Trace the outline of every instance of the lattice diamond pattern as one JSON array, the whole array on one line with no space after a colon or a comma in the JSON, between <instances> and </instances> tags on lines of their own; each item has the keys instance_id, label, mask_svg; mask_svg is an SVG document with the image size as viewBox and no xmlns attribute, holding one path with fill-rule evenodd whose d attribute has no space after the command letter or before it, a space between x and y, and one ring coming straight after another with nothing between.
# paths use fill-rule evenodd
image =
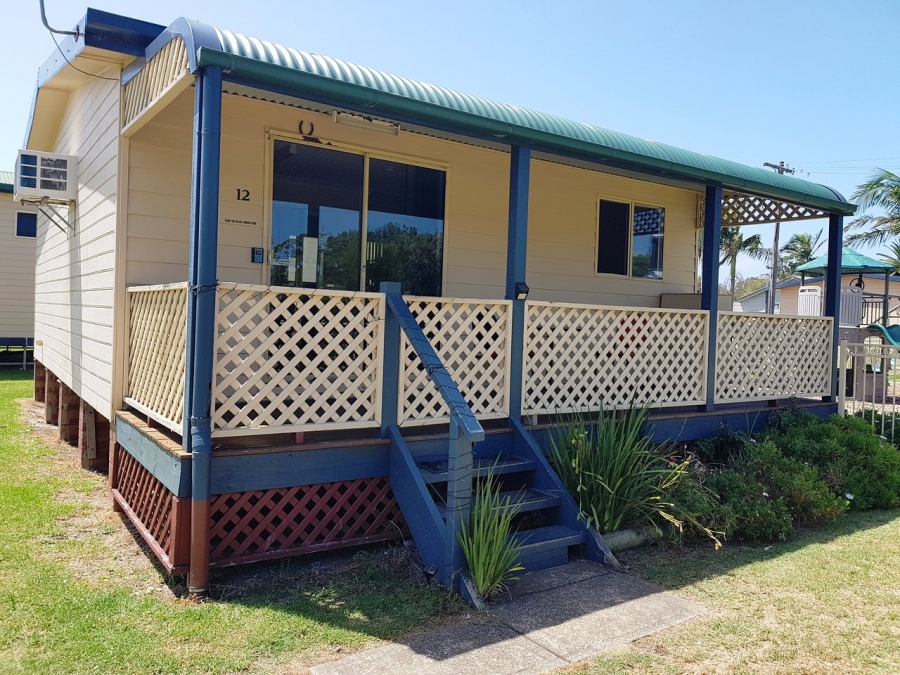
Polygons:
<instances>
[{"instance_id":1,"label":"lattice diamond pattern","mask_svg":"<svg viewBox=\"0 0 900 675\"><path fill-rule=\"evenodd\" d=\"M152 417L170 428L180 431L183 416L187 302L186 285L180 284L152 289L129 289L129 349L128 390L126 397L129 403L137 403Z\"/></svg>"},{"instance_id":2,"label":"lattice diamond pattern","mask_svg":"<svg viewBox=\"0 0 900 675\"><path fill-rule=\"evenodd\" d=\"M172 493L133 457L122 448L117 450L118 483L117 489L145 528L164 551L171 553L169 549L171 529Z\"/></svg>"},{"instance_id":3,"label":"lattice diamond pattern","mask_svg":"<svg viewBox=\"0 0 900 675\"><path fill-rule=\"evenodd\" d=\"M511 318L511 301L447 300L432 298L407 297L407 304L472 410L478 417L507 416L509 409L509 361ZM443 399L425 371L406 335L401 334L400 419L403 425L448 420L450 414Z\"/></svg>"},{"instance_id":4,"label":"lattice diamond pattern","mask_svg":"<svg viewBox=\"0 0 900 675\"><path fill-rule=\"evenodd\" d=\"M379 425L384 305L383 295L265 288L240 285L219 291L218 331L214 391L214 435L224 435L233 430L284 428L300 430L326 424L336 427L375 426Z\"/></svg>"},{"instance_id":5,"label":"lattice diamond pattern","mask_svg":"<svg viewBox=\"0 0 900 675\"><path fill-rule=\"evenodd\" d=\"M831 353L833 321L826 317L804 317L800 318L723 312L719 314L715 402L753 401L795 396L825 396L831 393L832 358Z\"/></svg>"},{"instance_id":6,"label":"lattice diamond pattern","mask_svg":"<svg viewBox=\"0 0 900 675\"><path fill-rule=\"evenodd\" d=\"M723 226L732 226L794 221L827 218L829 214L820 210L752 195L737 193L724 193L722 200L722 210L721 221Z\"/></svg>"},{"instance_id":7,"label":"lattice diamond pattern","mask_svg":"<svg viewBox=\"0 0 900 675\"><path fill-rule=\"evenodd\" d=\"M267 490L216 495L211 498L210 513L211 560L229 559L287 550L302 553L304 548L320 549L332 544L350 545L393 533L400 534L405 531L405 523L387 478L382 477Z\"/></svg>"},{"instance_id":8,"label":"lattice diamond pattern","mask_svg":"<svg viewBox=\"0 0 900 675\"><path fill-rule=\"evenodd\" d=\"M705 399L705 380L708 334L708 312L591 306L532 302L526 305L524 412L530 414L597 410L601 405L607 409L626 407L632 404L660 407L703 403Z\"/></svg>"}]
</instances>

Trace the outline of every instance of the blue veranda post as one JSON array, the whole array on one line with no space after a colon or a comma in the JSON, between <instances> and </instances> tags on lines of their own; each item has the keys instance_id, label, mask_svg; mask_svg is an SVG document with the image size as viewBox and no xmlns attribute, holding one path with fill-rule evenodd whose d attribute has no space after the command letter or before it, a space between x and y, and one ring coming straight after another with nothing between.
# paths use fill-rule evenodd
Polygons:
<instances>
[{"instance_id":1,"label":"blue veranda post","mask_svg":"<svg viewBox=\"0 0 900 675\"><path fill-rule=\"evenodd\" d=\"M190 373L190 393L186 413L190 421L190 446L192 461L191 552L188 584L190 593L205 594L208 590L209 566L209 511L211 456L211 386L213 370L216 304L219 177L221 126L222 73L219 68L208 67L198 72L195 90L195 177L192 199L191 251L189 277L188 334Z\"/></svg>"}]
</instances>

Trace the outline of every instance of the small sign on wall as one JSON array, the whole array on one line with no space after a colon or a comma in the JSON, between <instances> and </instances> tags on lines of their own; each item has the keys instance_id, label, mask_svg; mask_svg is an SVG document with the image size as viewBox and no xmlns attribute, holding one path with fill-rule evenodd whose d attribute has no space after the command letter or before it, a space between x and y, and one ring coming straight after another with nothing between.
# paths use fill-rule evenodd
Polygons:
<instances>
[{"instance_id":1,"label":"small sign on wall","mask_svg":"<svg viewBox=\"0 0 900 675\"><path fill-rule=\"evenodd\" d=\"M303 237L302 270L302 283L315 283L317 279L318 245L318 239L313 237Z\"/></svg>"}]
</instances>

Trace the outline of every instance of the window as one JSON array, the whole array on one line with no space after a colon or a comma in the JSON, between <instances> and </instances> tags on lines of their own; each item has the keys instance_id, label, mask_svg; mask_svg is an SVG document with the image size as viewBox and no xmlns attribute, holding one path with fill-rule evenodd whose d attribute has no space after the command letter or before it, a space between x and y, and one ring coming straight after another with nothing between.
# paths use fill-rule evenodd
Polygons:
<instances>
[{"instance_id":1,"label":"window","mask_svg":"<svg viewBox=\"0 0 900 675\"><path fill-rule=\"evenodd\" d=\"M336 289L378 291L381 281L399 281L404 294L434 296L441 295L445 189L446 176L444 171L327 148L276 140L274 144L271 279L273 285ZM365 241L365 256L360 255Z\"/></svg>"},{"instance_id":2,"label":"window","mask_svg":"<svg viewBox=\"0 0 900 675\"><path fill-rule=\"evenodd\" d=\"M16 237L26 237L35 238L37 230L37 213L16 212Z\"/></svg>"},{"instance_id":3,"label":"window","mask_svg":"<svg viewBox=\"0 0 900 675\"><path fill-rule=\"evenodd\" d=\"M601 199L599 205L597 273L612 274L641 278L662 279L663 271L663 241L665 221L665 208Z\"/></svg>"}]
</instances>

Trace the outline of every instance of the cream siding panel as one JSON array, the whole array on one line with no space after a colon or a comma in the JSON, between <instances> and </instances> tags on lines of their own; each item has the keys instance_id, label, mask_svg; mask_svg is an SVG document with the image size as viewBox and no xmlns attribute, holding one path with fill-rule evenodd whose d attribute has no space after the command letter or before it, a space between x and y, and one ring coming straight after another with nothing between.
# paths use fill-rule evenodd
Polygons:
<instances>
[{"instance_id":1,"label":"cream siding panel","mask_svg":"<svg viewBox=\"0 0 900 675\"><path fill-rule=\"evenodd\" d=\"M32 337L34 333L34 322L35 260L36 238L16 237L16 221L18 212L34 213L36 209L30 206L23 206L13 201L13 195L8 193L0 193L0 338L11 338Z\"/></svg>"},{"instance_id":2,"label":"cream siding panel","mask_svg":"<svg viewBox=\"0 0 900 675\"><path fill-rule=\"evenodd\" d=\"M68 237L44 217L39 217L35 296L35 337L43 343L35 349L37 358L102 415L109 417L112 412L113 317L115 274L115 245L119 112L118 83L94 78L72 91L68 96L53 152L77 155L79 163L79 183L74 236Z\"/></svg>"},{"instance_id":3,"label":"cream siding panel","mask_svg":"<svg viewBox=\"0 0 900 675\"><path fill-rule=\"evenodd\" d=\"M395 136L335 124L328 115L228 94L223 99L219 232L219 279L266 284L265 267L251 262L250 247L270 248L265 220L270 188L265 181L268 168L266 132L294 136L301 120L313 124L319 141L398 159L448 167L443 295L454 297L500 298L504 296L507 230L509 154L405 132ZM696 263L696 193L536 160L532 164L528 274L533 299L646 306L658 306L660 293L694 292ZM140 284L184 281L187 277L189 231L193 89L185 92L131 138L129 165L127 283ZM664 281L595 275L598 195L667 207ZM250 190L251 202L237 202L237 189Z\"/></svg>"}]
</instances>

